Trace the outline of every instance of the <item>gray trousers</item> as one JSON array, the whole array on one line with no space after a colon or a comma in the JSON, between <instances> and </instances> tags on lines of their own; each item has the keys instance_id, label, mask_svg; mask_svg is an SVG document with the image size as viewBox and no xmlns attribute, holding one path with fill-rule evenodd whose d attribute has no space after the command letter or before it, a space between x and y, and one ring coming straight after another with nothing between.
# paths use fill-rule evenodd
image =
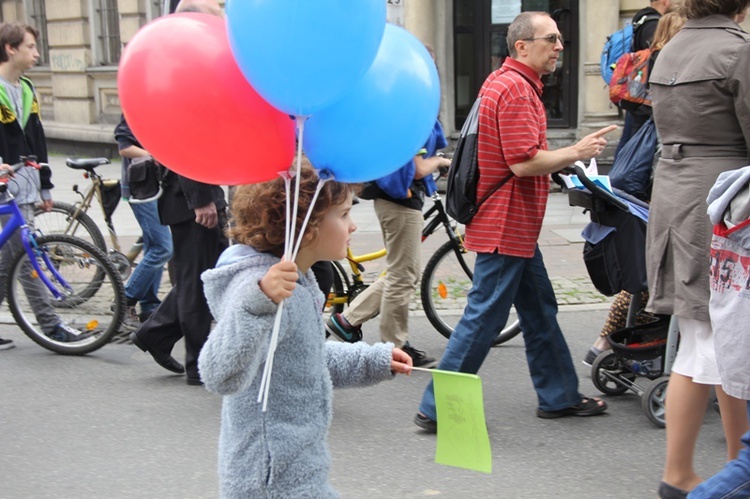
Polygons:
<instances>
[{"instance_id":1,"label":"gray trousers","mask_svg":"<svg viewBox=\"0 0 750 499\"><path fill-rule=\"evenodd\" d=\"M41 329L45 333L51 333L57 325L61 322L50 302L50 292L39 278L33 279L20 279L24 291ZM0 304L6 297L8 275L15 258L24 251L19 228L0 249ZM34 204L24 204L19 207L31 231L33 231L34 209ZM29 276L34 268L27 260L23 270L23 276ZM1 216L0 221L4 226L11 216Z\"/></svg>"},{"instance_id":2,"label":"gray trousers","mask_svg":"<svg viewBox=\"0 0 750 499\"><path fill-rule=\"evenodd\" d=\"M386 260L386 273L382 275L362 293L354 299L343 315L350 324L357 326L380 313L380 333L382 342L394 342L396 347L401 347L408 341L408 322L409 306L420 277L421 269L421 233L424 221L421 211L405 207L383 199L375 199L374 206L380 225L387 251Z\"/></svg>"}]
</instances>

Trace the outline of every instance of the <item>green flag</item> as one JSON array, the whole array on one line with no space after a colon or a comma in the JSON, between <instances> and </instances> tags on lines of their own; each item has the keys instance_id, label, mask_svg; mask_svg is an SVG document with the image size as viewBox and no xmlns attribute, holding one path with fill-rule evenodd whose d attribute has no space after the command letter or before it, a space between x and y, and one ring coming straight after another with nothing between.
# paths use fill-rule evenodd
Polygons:
<instances>
[{"instance_id":1,"label":"green flag","mask_svg":"<svg viewBox=\"0 0 750 499\"><path fill-rule=\"evenodd\" d=\"M492 458L490 444L485 420L481 379L477 375L437 370L432 370L438 425L436 456L435 461L441 464L490 473L492 469Z\"/></svg>"}]
</instances>

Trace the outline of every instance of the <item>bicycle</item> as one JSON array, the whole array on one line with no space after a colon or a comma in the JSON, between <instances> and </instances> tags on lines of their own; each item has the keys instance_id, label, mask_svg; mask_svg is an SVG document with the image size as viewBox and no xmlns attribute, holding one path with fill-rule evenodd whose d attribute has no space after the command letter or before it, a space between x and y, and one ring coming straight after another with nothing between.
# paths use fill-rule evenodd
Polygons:
<instances>
[{"instance_id":1,"label":"bicycle","mask_svg":"<svg viewBox=\"0 0 750 499\"><path fill-rule=\"evenodd\" d=\"M66 165L70 168L84 171L84 177L91 180L91 184L83 193L75 183L72 190L81 196L81 201L74 204L54 201L52 209L46 212L39 208L35 209L34 226L44 234L67 234L89 240L106 254L116 267L123 281L127 281L142 246L142 238L140 238L127 254L123 253L112 219L112 214L119 201L119 179L105 179L95 171L96 167L111 163L108 158L66 159ZM95 198L101 208L113 248L108 250L104 236L95 222L87 213ZM109 192L115 193L107 198Z\"/></svg>"},{"instance_id":2,"label":"bicycle","mask_svg":"<svg viewBox=\"0 0 750 499\"><path fill-rule=\"evenodd\" d=\"M430 198L434 204L423 215L426 223L422 231L422 243L440 228L444 228L449 240L438 248L429 260L422 274L420 289L421 301L426 316L435 329L446 338L450 337L460 317L472 280L475 254L465 249L463 243L463 235L457 229L457 225L446 213L442 199L436 191ZM351 280L341 262L332 262L334 269L333 290L329 295L326 305L334 313L341 313L352 300L367 288L362 275L365 270L361 263L381 258L386 255L386 249L356 256L348 248L347 258L351 271ZM495 346L506 342L518 335L521 331L518 321L513 321L501 330L493 343Z\"/></svg>"},{"instance_id":3,"label":"bicycle","mask_svg":"<svg viewBox=\"0 0 750 499\"><path fill-rule=\"evenodd\" d=\"M57 234L38 236L32 233L12 195L8 191L8 184L0 184L0 194L6 193L6 199L0 202L0 215L9 215L0 232L0 247L19 229L24 251L19 253L9 267L6 296L11 313L16 322L27 336L42 347L60 354L81 355L97 350L106 344L119 329L124 319L126 302L122 281L113 264L101 250L87 241L68 235ZM35 312L39 307L40 295L47 292L52 295L51 304L60 320L71 327L94 334L86 338L75 342L62 342L49 337L41 328ZM40 168L33 157L22 157L20 162L11 166L15 173L23 167ZM8 173L3 172L0 177L7 177Z\"/></svg>"}]
</instances>

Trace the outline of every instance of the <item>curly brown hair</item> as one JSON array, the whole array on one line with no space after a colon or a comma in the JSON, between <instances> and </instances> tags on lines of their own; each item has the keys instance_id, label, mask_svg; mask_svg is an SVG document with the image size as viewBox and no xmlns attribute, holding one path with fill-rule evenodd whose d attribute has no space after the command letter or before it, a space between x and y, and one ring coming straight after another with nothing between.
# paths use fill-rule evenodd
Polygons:
<instances>
[{"instance_id":1,"label":"curly brown hair","mask_svg":"<svg viewBox=\"0 0 750 499\"><path fill-rule=\"evenodd\" d=\"M283 256L285 239L286 195L284 181L281 177L270 182L238 186L234 194L232 204L232 221L227 235L239 243L254 247L258 251L270 253L278 257ZM307 225L303 245L313 240L317 235L318 228L325 215L331 207L342 204L348 199L349 194L355 192L355 186L330 180L324 183L319 194ZM298 236L303 222L317 187L318 178L313 169L308 165L303 166L301 170L299 204L297 216L295 240ZM294 196L295 180L291 184L291 195Z\"/></svg>"}]
</instances>

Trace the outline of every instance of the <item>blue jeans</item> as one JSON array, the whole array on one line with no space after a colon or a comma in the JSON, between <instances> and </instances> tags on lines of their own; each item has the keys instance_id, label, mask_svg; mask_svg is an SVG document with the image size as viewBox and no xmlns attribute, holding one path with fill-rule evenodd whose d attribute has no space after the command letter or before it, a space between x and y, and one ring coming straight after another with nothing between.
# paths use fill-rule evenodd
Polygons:
<instances>
[{"instance_id":1,"label":"blue jeans","mask_svg":"<svg viewBox=\"0 0 750 499\"><path fill-rule=\"evenodd\" d=\"M158 307L161 302L158 297L158 292L161 281L164 266L171 258L173 251L172 238L169 228L161 224L158 211L157 200L142 204L129 204L141 228L143 236L143 257L132 273L125 287L126 297L130 300L137 300L140 304L142 313L151 313Z\"/></svg>"},{"instance_id":2,"label":"blue jeans","mask_svg":"<svg viewBox=\"0 0 750 499\"><path fill-rule=\"evenodd\" d=\"M745 498L750 496L750 432L748 432L741 438L746 447L740 451L738 458L726 464L722 470L696 487L688 496L691 499L714 499Z\"/></svg>"},{"instance_id":3,"label":"blue jeans","mask_svg":"<svg viewBox=\"0 0 750 499\"><path fill-rule=\"evenodd\" d=\"M532 380L537 393L539 410L551 411L571 407L581 402L581 396L578 391L578 381L569 350L557 321L557 302L538 246L532 258L521 258L495 254L478 254L475 265L473 283L463 315L451 337L437 369L476 374L490 351L494 339L507 322L511 306L515 305L518 314L526 348L526 356ZM433 388L431 382L425 391L419 410L423 415L437 421Z\"/></svg>"}]
</instances>

